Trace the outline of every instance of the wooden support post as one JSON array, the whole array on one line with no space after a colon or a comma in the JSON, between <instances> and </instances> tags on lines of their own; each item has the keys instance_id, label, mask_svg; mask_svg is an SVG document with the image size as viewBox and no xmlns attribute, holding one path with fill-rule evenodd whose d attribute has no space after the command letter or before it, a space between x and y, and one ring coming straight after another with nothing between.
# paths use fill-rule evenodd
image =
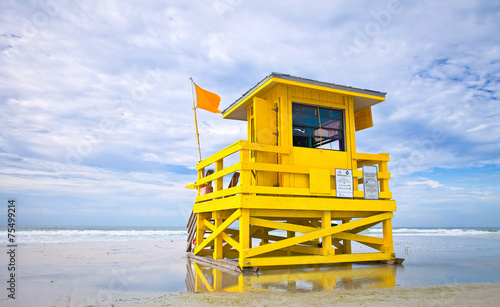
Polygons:
<instances>
[{"instance_id":1,"label":"wooden support post","mask_svg":"<svg viewBox=\"0 0 500 307\"><path fill-rule=\"evenodd\" d=\"M287 231L287 238L291 238L295 237L295 232L293 231ZM292 256L293 252L289 250L287 252L287 256ZM286 223L290 223L294 221L292 220L287 220Z\"/></svg>"},{"instance_id":2,"label":"wooden support post","mask_svg":"<svg viewBox=\"0 0 500 307\"><path fill-rule=\"evenodd\" d=\"M263 236L261 240L261 245L268 244L269 242L268 237L269 233L269 229L265 228L263 228L262 231Z\"/></svg>"},{"instance_id":3,"label":"wooden support post","mask_svg":"<svg viewBox=\"0 0 500 307\"><path fill-rule=\"evenodd\" d=\"M250 219L249 213L250 209L241 209L241 215L239 219L239 223L240 233L239 237L240 241L241 251L239 254L239 265L242 270L244 266L245 268L245 263L244 252L250 248L250 232L249 217Z\"/></svg>"},{"instance_id":4,"label":"wooden support post","mask_svg":"<svg viewBox=\"0 0 500 307\"><path fill-rule=\"evenodd\" d=\"M214 240L214 248L213 259L215 260L219 259L223 259L223 240L222 235L218 235ZM220 212L214 211L212 215L212 219L213 218L215 222L214 226L217 228L221 226L224 220L221 217L221 216Z\"/></svg>"},{"instance_id":5,"label":"wooden support post","mask_svg":"<svg viewBox=\"0 0 500 307\"><path fill-rule=\"evenodd\" d=\"M204 222L206 214L207 213L199 213L197 217L196 228L196 247L200 245L204 238L205 231L204 230Z\"/></svg>"},{"instance_id":6,"label":"wooden support post","mask_svg":"<svg viewBox=\"0 0 500 307\"><path fill-rule=\"evenodd\" d=\"M352 252L351 244L351 240L343 240L343 253L346 254L351 254ZM342 224L349 223L350 221L350 219L343 219L342 222Z\"/></svg>"},{"instance_id":7,"label":"wooden support post","mask_svg":"<svg viewBox=\"0 0 500 307\"><path fill-rule=\"evenodd\" d=\"M335 253L332 248L332 237L331 235L322 238L322 248L321 255L334 255ZM330 228L331 226L331 211L324 211L323 214L321 222L322 224L322 229Z\"/></svg>"},{"instance_id":8,"label":"wooden support post","mask_svg":"<svg viewBox=\"0 0 500 307\"><path fill-rule=\"evenodd\" d=\"M384 248L384 252L386 252L391 253L395 258L394 251L393 243L392 226L392 219L387 219L382 222L383 226L383 232Z\"/></svg>"}]
</instances>

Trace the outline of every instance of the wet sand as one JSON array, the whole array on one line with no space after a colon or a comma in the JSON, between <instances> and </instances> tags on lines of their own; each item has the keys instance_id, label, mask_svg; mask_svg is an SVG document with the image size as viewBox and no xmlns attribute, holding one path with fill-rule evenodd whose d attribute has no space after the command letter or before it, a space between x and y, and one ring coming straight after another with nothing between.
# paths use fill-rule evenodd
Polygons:
<instances>
[{"instance_id":1,"label":"wet sand","mask_svg":"<svg viewBox=\"0 0 500 307\"><path fill-rule=\"evenodd\" d=\"M1 291L0 306L163 306L192 305L196 306L217 305L223 306L250 305L285 305L289 306L358 305L376 306L391 303L398 303L411 306L448 305L470 306L495 305L500 299L500 286L498 274L497 240L487 240L479 247L464 248L461 244L450 244L453 248L444 252L447 257L455 253L455 249L464 251L454 259L448 259L448 265L437 262L435 253L429 252L433 243L428 239L420 247L419 240L404 238L413 248L404 266L370 265L355 265L351 267L318 268L295 271L285 270L262 270L259 275L240 276L214 270L187 262L184 241L138 241L31 245L18 247L16 262L16 300L8 300L5 286ZM0 262L7 264L7 248L2 246ZM7 281L7 268L0 276ZM404 243L395 240L397 249ZM475 281L494 281L491 283L479 283ZM492 257L488 245L495 252ZM223 291L210 294L210 290ZM467 270L475 272L473 277ZM439 238L435 244L442 244ZM229 291L245 293L225 293ZM187 290L203 293L192 293Z\"/></svg>"}]
</instances>

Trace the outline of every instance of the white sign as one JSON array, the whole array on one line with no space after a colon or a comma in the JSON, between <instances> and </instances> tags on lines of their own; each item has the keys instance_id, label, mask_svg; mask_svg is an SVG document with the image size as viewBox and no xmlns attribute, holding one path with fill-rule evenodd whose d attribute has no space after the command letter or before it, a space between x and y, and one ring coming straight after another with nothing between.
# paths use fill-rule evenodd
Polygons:
<instances>
[{"instance_id":1,"label":"white sign","mask_svg":"<svg viewBox=\"0 0 500 307\"><path fill-rule=\"evenodd\" d=\"M336 187L336 197L343 198L353 198L353 183L352 170L348 169L336 169L335 171Z\"/></svg>"},{"instance_id":2,"label":"white sign","mask_svg":"<svg viewBox=\"0 0 500 307\"><path fill-rule=\"evenodd\" d=\"M364 198L367 199L371 199L378 200L379 198L379 190L377 172L377 168L378 167L374 166L363 165L363 176L364 194Z\"/></svg>"}]
</instances>

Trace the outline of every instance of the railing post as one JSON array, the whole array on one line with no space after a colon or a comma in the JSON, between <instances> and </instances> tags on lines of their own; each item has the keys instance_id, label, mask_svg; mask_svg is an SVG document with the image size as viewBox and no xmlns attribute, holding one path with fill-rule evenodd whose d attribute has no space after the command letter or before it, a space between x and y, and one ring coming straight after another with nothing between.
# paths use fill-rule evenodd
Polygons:
<instances>
[{"instance_id":1,"label":"railing post","mask_svg":"<svg viewBox=\"0 0 500 307\"><path fill-rule=\"evenodd\" d=\"M244 170L242 169L240 176L240 184L242 188L249 187L251 184L251 174L249 170ZM243 166L249 162L250 158L248 149L241 149L240 154L240 161L242 165Z\"/></svg>"},{"instance_id":2,"label":"railing post","mask_svg":"<svg viewBox=\"0 0 500 307\"><path fill-rule=\"evenodd\" d=\"M287 238L292 238L296 236L296 233L293 231L287 231ZM291 251L287 251L287 256L292 256L292 252ZM293 220L287 219L286 221L287 223L291 223L295 221Z\"/></svg>"},{"instance_id":3,"label":"railing post","mask_svg":"<svg viewBox=\"0 0 500 307\"><path fill-rule=\"evenodd\" d=\"M359 190L358 183L358 177L354 177L356 178L353 178L353 191L357 191ZM352 172L357 171L358 168L357 159L352 158Z\"/></svg>"},{"instance_id":4,"label":"railing post","mask_svg":"<svg viewBox=\"0 0 500 307\"><path fill-rule=\"evenodd\" d=\"M389 192L389 186L388 179L380 179L380 192ZM381 161L378 163L379 167L379 172L388 172L387 162L385 161Z\"/></svg>"},{"instance_id":5,"label":"railing post","mask_svg":"<svg viewBox=\"0 0 500 307\"><path fill-rule=\"evenodd\" d=\"M223 189L223 177L222 177L215 179L215 191L219 191ZM215 162L215 174L223 169L223 159L221 159Z\"/></svg>"},{"instance_id":6,"label":"railing post","mask_svg":"<svg viewBox=\"0 0 500 307\"><path fill-rule=\"evenodd\" d=\"M203 178L205 174L204 171L205 173L205 168L202 168L198 170L198 180ZM200 196L200 186L197 186L197 196Z\"/></svg>"}]
</instances>

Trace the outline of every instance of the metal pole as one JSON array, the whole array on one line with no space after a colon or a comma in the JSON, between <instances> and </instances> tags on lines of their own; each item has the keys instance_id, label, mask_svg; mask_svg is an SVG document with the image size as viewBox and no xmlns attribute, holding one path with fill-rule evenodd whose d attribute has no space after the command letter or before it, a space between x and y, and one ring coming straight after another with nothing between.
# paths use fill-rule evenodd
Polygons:
<instances>
[{"instance_id":1,"label":"metal pole","mask_svg":"<svg viewBox=\"0 0 500 307\"><path fill-rule=\"evenodd\" d=\"M199 136L197 121L196 108L195 103L194 88L193 84L194 84L192 77L190 77L191 83L192 96L193 104L194 117L195 121L196 133L198 148L199 155L199 159L200 163L202 159L201 156L201 150Z\"/></svg>"}]
</instances>

